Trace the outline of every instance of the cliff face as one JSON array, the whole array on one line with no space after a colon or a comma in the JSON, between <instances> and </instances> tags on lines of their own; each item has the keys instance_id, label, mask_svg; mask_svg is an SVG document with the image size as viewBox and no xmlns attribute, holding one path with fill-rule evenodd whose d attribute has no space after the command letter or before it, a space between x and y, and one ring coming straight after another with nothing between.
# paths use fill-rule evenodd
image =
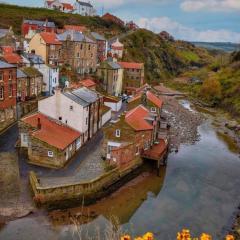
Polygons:
<instances>
[{"instance_id":1,"label":"cliff face","mask_svg":"<svg viewBox=\"0 0 240 240\"><path fill-rule=\"evenodd\" d=\"M146 79L149 83L158 83L162 79L163 79L175 76L192 67L196 66L200 67L206 65L212 61L212 57L207 50L195 47L194 45L186 42L173 40L169 41L161 36L153 33L153 32L142 29L140 29L120 40L124 43L126 49L124 57L124 61L134 61L141 62L145 63Z\"/></svg>"}]
</instances>

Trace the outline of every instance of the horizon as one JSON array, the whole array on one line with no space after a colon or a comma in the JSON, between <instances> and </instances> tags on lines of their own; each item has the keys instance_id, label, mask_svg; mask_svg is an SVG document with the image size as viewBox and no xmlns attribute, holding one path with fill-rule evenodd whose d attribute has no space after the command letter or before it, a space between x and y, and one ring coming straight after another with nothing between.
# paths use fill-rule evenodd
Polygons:
<instances>
[{"instance_id":1,"label":"horizon","mask_svg":"<svg viewBox=\"0 0 240 240\"><path fill-rule=\"evenodd\" d=\"M132 20L141 27L152 31L156 33L163 31L167 31L177 39L191 42L228 43L240 44L240 32L239 28L240 16L240 1L236 0L168 0L151 0L147 3L142 0L126 0L116 1L104 0L100 3L95 0L89 2L91 2L97 10L98 15L108 12L119 17L124 21L128 21ZM44 7L44 1L28 0L24 1L16 0L11 0L7 2L1 0L1 3L30 7ZM63 1L73 3L75 0L65 0ZM134 8L131 7L135 4Z\"/></svg>"}]
</instances>

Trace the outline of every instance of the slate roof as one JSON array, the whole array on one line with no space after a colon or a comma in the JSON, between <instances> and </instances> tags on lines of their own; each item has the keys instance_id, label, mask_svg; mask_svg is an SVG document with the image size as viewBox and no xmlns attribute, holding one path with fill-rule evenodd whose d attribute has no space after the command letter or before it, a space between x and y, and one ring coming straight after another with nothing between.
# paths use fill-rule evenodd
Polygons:
<instances>
[{"instance_id":1,"label":"slate roof","mask_svg":"<svg viewBox=\"0 0 240 240\"><path fill-rule=\"evenodd\" d=\"M101 35L96 32L91 32L91 35L97 40L102 41L106 41L105 37Z\"/></svg>"},{"instance_id":2,"label":"slate roof","mask_svg":"<svg viewBox=\"0 0 240 240\"><path fill-rule=\"evenodd\" d=\"M30 53L26 53L22 55L32 63L35 64L44 64L44 62L41 56L39 55L34 54Z\"/></svg>"},{"instance_id":3,"label":"slate roof","mask_svg":"<svg viewBox=\"0 0 240 240\"><path fill-rule=\"evenodd\" d=\"M93 7L90 3L77 0L76 3L76 4L80 4L78 5L89 7Z\"/></svg>"},{"instance_id":4,"label":"slate roof","mask_svg":"<svg viewBox=\"0 0 240 240\"><path fill-rule=\"evenodd\" d=\"M41 128L37 130L32 133L32 136L44 142L61 150L64 150L78 138L81 136L81 133L65 125L57 123L57 121L55 121L46 116L41 113L36 113L36 114L26 117L22 119L23 122L30 125L35 128L37 128L38 124L39 119L40 120Z\"/></svg>"},{"instance_id":5,"label":"slate roof","mask_svg":"<svg viewBox=\"0 0 240 240\"><path fill-rule=\"evenodd\" d=\"M54 22L39 21L37 20L25 20L22 22L28 24L33 25L37 25L41 27L42 26L46 27L50 27L54 28L56 27Z\"/></svg>"},{"instance_id":6,"label":"slate roof","mask_svg":"<svg viewBox=\"0 0 240 240\"><path fill-rule=\"evenodd\" d=\"M60 41L66 41L69 35L70 37L71 35L71 41L80 42L96 43L93 40L85 36L85 35L78 31L70 30L68 30L64 32L65 33L60 34L57 36Z\"/></svg>"},{"instance_id":7,"label":"slate roof","mask_svg":"<svg viewBox=\"0 0 240 240\"><path fill-rule=\"evenodd\" d=\"M11 64L9 64L5 62L0 60L0 69L9 68L15 68L15 66Z\"/></svg>"},{"instance_id":8,"label":"slate roof","mask_svg":"<svg viewBox=\"0 0 240 240\"><path fill-rule=\"evenodd\" d=\"M27 76L24 72L19 69L17 69L17 78L26 78Z\"/></svg>"},{"instance_id":9,"label":"slate roof","mask_svg":"<svg viewBox=\"0 0 240 240\"><path fill-rule=\"evenodd\" d=\"M88 106L92 103L96 102L98 100L99 96L96 92L89 89L85 87L83 87L78 89L77 89L71 92L64 92L63 94L70 99L75 102L79 104L84 107Z\"/></svg>"},{"instance_id":10,"label":"slate roof","mask_svg":"<svg viewBox=\"0 0 240 240\"><path fill-rule=\"evenodd\" d=\"M0 38L5 37L6 34L8 33L9 29L0 29Z\"/></svg>"}]
</instances>

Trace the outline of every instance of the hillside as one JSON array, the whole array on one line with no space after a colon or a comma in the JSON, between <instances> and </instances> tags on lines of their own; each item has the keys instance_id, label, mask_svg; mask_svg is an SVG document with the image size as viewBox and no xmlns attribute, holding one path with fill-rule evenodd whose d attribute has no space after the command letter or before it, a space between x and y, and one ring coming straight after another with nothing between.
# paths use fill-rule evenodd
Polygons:
<instances>
[{"instance_id":1,"label":"hillside","mask_svg":"<svg viewBox=\"0 0 240 240\"><path fill-rule=\"evenodd\" d=\"M43 8L31 8L12 5L4 4L0 4L0 17L1 19L0 24L0 28L8 28L12 26L15 33L20 35L21 31L21 26L23 19L45 20L48 19L48 21L53 21L57 24L60 29L66 24L86 25L88 27L92 30L104 33L106 32L109 36L113 36L114 34L118 34L125 31L125 29L116 24L105 21L99 17L91 17L81 16L77 14L68 14Z\"/></svg>"},{"instance_id":2,"label":"hillside","mask_svg":"<svg viewBox=\"0 0 240 240\"><path fill-rule=\"evenodd\" d=\"M126 51L124 57L124 61L136 61L145 63L146 76L146 80L150 83L157 84L160 80L172 77L177 75L181 73L190 67L198 66L200 67L205 65L213 61L213 57L209 54L207 50L195 47L194 45L186 42L180 41L168 41L163 39L158 35L150 31L143 29L136 31L122 39L123 42L126 48Z\"/></svg>"},{"instance_id":3,"label":"hillside","mask_svg":"<svg viewBox=\"0 0 240 240\"><path fill-rule=\"evenodd\" d=\"M195 83L188 81L180 81L176 79L165 83L174 88L178 90L188 92L192 97L196 98L205 103L217 107L222 108L230 113L234 117L240 118L240 56L240 52L233 52L230 57L226 55L220 57L216 59L215 63L209 65L201 69L190 71L188 71L180 76L184 79L189 79L193 78L200 79L203 83Z\"/></svg>"}]
</instances>

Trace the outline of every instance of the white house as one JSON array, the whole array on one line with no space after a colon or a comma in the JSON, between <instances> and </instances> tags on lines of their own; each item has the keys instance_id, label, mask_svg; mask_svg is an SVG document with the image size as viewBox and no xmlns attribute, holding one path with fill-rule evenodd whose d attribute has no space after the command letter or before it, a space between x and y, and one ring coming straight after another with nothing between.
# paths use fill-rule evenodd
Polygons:
<instances>
[{"instance_id":1,"label":"white house","mask_svg":"<svg viewBox=\"0 0 240 240\"><path fill-rule=\"evenodd\" d=\"M122 106L122 99L120 98L109 96L105 96L104 99L104 105L110 108L111 108L111 110L115 112L119 112L121 110Z\"/></svg>"},{"instance_id":2,"label":"white house","mask_svg":"<svg viewBox=\"0 0 240 240\"><path fill-rule=\"evenodd\" d=\"M48 0L46 1L45 2L44 7L48 9L56 10L67 13L73 13L74 9L74 6L71 4L67 2L59 1L61 0Z\"/></svg>"},{"instance_id":3,"label":"white house","mask_svg":"<svg viewBox=\"0 0 240 240\"><path fill-rule=\"evenodd\" d=\"M76 0L76 1L74 5L74 9L75 7L74 13L79 14L83 16L94 16L96 15L96 11L91 3L89 2L82 1Z\"/></svg>"},{"instance_id":4,"label":"white house","mask_svg":"<svg viewBox=\"0 0 240 240\"><path fill-rule=\"evenodd\" d=\"M119 40L120 39L115 39L117 40L111 43L110 44L110 50L112 57L118 59L122 59L123 56L124 46Z\"/></svg>"},{"instance_id":5,"label":"white house","mask_svg":"<svg viewBox=\"0 0 240 240\"><path fill-rule=\"evenodd\" d=\"M97 92L90 90L86 88L81 88L71 92L69 91L63 92L59 89L56 90L54 95L38 102L38 111L41 113L59 121L68 126L76 130L82 134L81 144L90 139L102 126L101 115L100 110L102 106L102 98Z\"/></svg>"},{"instance_id":6,"label":"white house","mask_svg":"<svg viewBox=\"0 0 240 240\"><path fill-rule=\"evenodd\" d=\"M43 90L46 94L47 95L52 95L54 94L54 90L59 86L59 70L58 66L52 65L46 65L42 59L41 56L31 53L28 53L23 55L23 61L26 66L31 66L39 70L43 75L43 84L44 82Z\"/></svg>"}]
</instances>

